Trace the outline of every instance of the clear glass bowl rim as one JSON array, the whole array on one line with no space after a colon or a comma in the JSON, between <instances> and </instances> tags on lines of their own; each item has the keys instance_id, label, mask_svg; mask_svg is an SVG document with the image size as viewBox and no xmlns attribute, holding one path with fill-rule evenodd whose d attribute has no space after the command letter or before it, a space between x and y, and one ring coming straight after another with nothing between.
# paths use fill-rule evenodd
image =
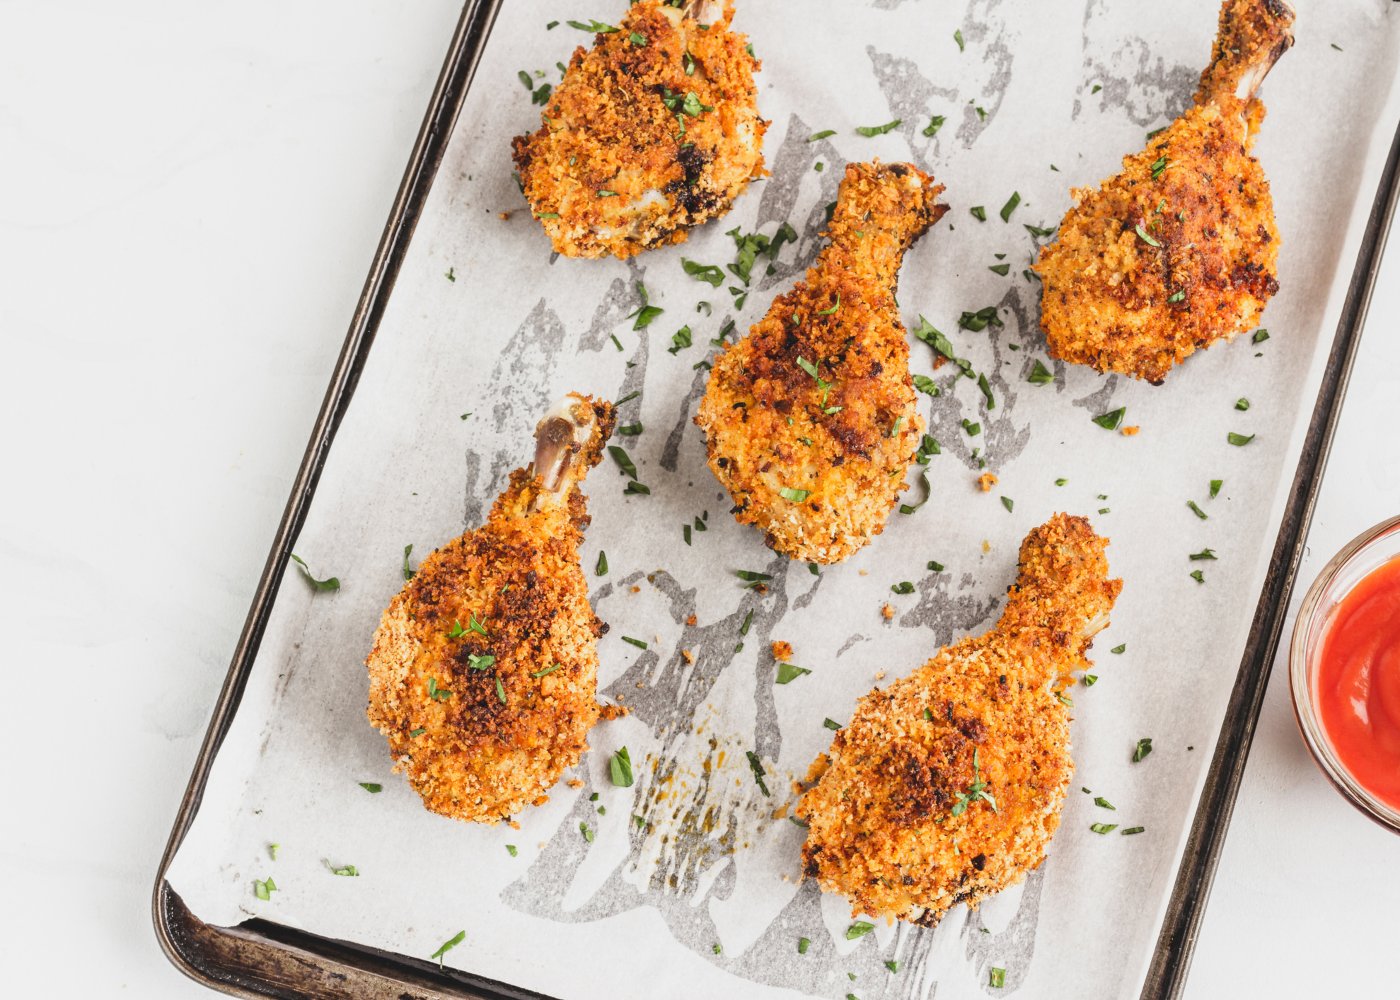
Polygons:
<instances>
[{"instance_id":1,"label":"clear glass bowl rim","mask_svg":"<svg viewBox=\"0 0 1400 1000\"><path fill-rule=\"evenodd\" d=\"M1319 618L1328 614L1345 593L1330 594L1334 583L1356 560L1366 555L1372 547L1400 532L1400 515L1381 522L1353 538L1325 565L1304 596L1292 632L1289 659L1290 690L1294 714L1305 744L1316 763L1336 789L1356 808L1388 830L1400 834L1400 811L1384 802L1359 784L1341 763L1323 729L1314 702L1307 651L1307 636ZM1331 602L1323 603L1328 596L1334 597Z\"/></svg>"}]
</instances>

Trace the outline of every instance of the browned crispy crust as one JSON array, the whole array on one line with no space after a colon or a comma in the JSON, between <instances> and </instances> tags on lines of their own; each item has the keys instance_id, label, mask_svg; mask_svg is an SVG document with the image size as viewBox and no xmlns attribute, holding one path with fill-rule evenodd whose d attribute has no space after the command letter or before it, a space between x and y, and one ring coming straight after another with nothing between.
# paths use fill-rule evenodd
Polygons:
<instances>
[{"instance_id":1,"label":"browned crispy crust","mask_svg":"<svg viewBox=\"0 0 1400 1000\"><path fill-rule=\"evenodd\" d=\"M944 188L910 164L849 164L828 231L829 243L803 281L778 298L745 338L726 348L715 361L695 422L705 430L710 468L734 498L736 518L763 530L769 545L794 559L827 564L844 559L882 531L924 429L908 367L908 344L895 299L898 271L905 250L947 210L935 200ZM782 496L783 489L809 492L800 501ZM814 365L821 383L802 364Z\"/></svg>"},{"instance_id":2,"label":"browned crispy crust","mask_svg":"<svg viewBox=\"0 0 1400 1000\"><path fill-rule=\"evenodd\" d=\"M697 18L705 3L690 3L680 10L653 0L641 0L630 7L616 32L598 34L593 49L576 48L564 78L543 110L540 130L514 139L512 147L524 195L558 251L566 256L627 258L649 248L684 241L688 228L723 214L752 178L763 175L762 136L768 124L758 116L753 75L759 64L746 49L746 36L729 30L733 2L725 2L720 19L704 27ZM667 106L667 94L683 101L690 94L707 109L693 115Z\"/></svg>"},{"instance_id":3,"label":"browned crispy crust","mask_svg":"<svg viewBox=\"0 0 1400 1000\"><path fill-rule=\"evenodd\" d=\"M561 502L533 504L542 490L540 477L519 468L493 507L486 523L431 553L385 611L367 661L370 679L368 719L387 736L392 758L431 811L459 819L495 823L531 804L542 803L563 770L577 763L600 712L596 699L597 641L602 625L589 606L586 580L579 564L578 547L588 520L584 495L573 485ZM611 403L590 400L598 427L578 458L579 473L597 463L615 419ZM494 663L480 670L472 668L472 657L495 656ZM473 619L485 626L485 636L470 628Z\"/></svg>"},{"instance_id":4,"label":"browned crispy crust","mask_svg":"<svg viewBox=\"0 0 1400 1000\"><path fill-rule=\"evenodd\" d=\"M1236 88L1256 82L1290 42L1291 14L1280 14L1278 0L1227 0L1222 10L1213 63L1203 74L1197 104L1153 138L1144 151L1125 157L1122 171L1095 189L1075 189L1076 204L1063 219L1057 239L1043 249L1035 269L1044 283L1041 321L1052 357L1159 383L1192 352L1256 326L1267 302L1276 292L1279 239L1268 182L1250 150L1265 109L1259 100L1235 95Z\"/></svg>"},{"instance_id":5,"label":"browned crispy crust","mask_svg":"<svg viewBox=\"0 0 1400 1000\"><path fill-rule=\"evenodd\" d=\"M943 649L910 676L861 698L851 721L835 735L830 751L814 762L797 813L810 826L803 849L804 871L824 888L850 898L853 915L867 914L932 925L957 902L976 903L1016 882L1041 863L1057 825L1073 767L1069 749L1069 711L1054 692L1070 671L1088 665L1083 657L1121 590L1121 581L1109 579L1104 539L1095 534L1086 519L1060 514L1029 534L1021 545L1019 574L997 628ZM959 798L980 779L997 806L974 798L959 808Z\"/></svg>"}]
</instances>

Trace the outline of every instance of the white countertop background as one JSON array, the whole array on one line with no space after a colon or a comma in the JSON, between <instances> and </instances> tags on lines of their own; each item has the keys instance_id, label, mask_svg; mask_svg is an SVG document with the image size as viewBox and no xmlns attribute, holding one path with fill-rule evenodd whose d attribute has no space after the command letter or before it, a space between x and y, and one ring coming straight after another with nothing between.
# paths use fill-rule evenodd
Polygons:
<instances>
[{"instance_id":1,"label":"white countertop background","mask_svg":"<svg viewBox=\"0 0 1400 1000\"><path fill-rule=\"evenodd\" d=\"M0 634L5 635L0 752L8 776L0 809L0 862L8 897L0 913L0 981L7 996L207 997L163 959L150 926L149 903L154 872L458 13L459 0L248 3L219 7L162 2L0 0ZM1282 666L1275 670L1194 962L1187 997L1386 995L1400 974L1400 841L1350 809L1316 770L1296 733ZM1294 600L1329 556L1355 533L1400 510L1400 442L1393 413L1400 398L1400 250L1393 249L1382 272ZM1085 961L1112 961L1085 942Z\"/></svg>"}]
</instances>

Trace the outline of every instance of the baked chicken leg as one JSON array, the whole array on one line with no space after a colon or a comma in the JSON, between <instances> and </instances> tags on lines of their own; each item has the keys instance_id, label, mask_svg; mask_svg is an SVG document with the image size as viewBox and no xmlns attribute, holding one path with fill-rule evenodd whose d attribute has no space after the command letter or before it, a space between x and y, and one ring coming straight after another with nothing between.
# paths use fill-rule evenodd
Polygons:
<instances>
[{"instance_id":1,"label":"baked chicken leg","mask_svg":"<svg viewBox=\"0 0 1400 1000\"><path fill-rule=\"evenodd\" d=\"M1030 533L1021 545L1019 575L997 628L947 647L907 678L862 697L850 722L835 735L830 750L813 764L797 813L810 825L803 851L805 872L825 890L846 894L855 914L867 914L932 925L955 903L977 901L1017 882L1042 861L1058 822L1073 764L1069 752L1069 711L1054 692L1071 671L1088 665L1084 657L1094 635L1105 626L1122 581L1108 579L1105 545L1085 519L1060 514Z\"/></svg>"},{"instance_id":2,"label":"baked chicken leg","mask_svg":"<svg viewBox=\"0 0 1400 1000\"><path fill-rule=\"evenodd\" d=\"M589 518L579 483L598 459L615 422L612 404L572 394L538 426L535 463L512 473L508 488L496 501L485 524L430 554L385 611L369 656L369 720L387 736L392 757L431 811L455 818L494 824L528 805L542 803L561 772L578 761L601 710L596 700L597 641L602 625L591 609L577 550Z\"/></svg>"},{"instance_id":3,"label":"baked chicken leg","mask_svg":"<svg viewBox=\"0 0 1400 1000\"><path fill-rule=\"evenodd\" d=\"M734 498L737 520L761 527L770 546L794 559L826 564L846 558L882 531L924 430L908 366L908 346L895 297L898 272L905 250L947 211L936 199L944 188L911 164L849 164L826 235L830 241L802 282L775 300L764 319L716 358L695 420L706 434L710 468Z\"/></svg>"},{"instance_id":4,"label":"baked chicken leg","mask_svg":"<svg viewBox=\"0 0 1400 1000\"><path fill-rule=\"evenodd\" d=\"M1265 110L1254 93L1274 62L1291 46L1294 11L1282 0L1224 0L1211 64L1203 73L1194 106L1150 140L1145 150L1125 158L1123 171L1096 190L1074 190L1077 203L1064 218L1056 240L1044 248L1035 269L1043 281L1042 323L1051 356L1158 383L1192 352L1256 326L1267 302L1278 289L1276 270L1279 242L1268 181L1250 150Z\"/></svg>"},{"instance_id":5,"label":"baked chicken leg","mask_svg":"<svg viewBox=\"0 0 1400 1000\"><path fill-rule=\"evenodd\" d=\"M745 36L730 30L733 0L687 0L678 7L655 0L637 0L616 27L603 25L592 50L576 48L563 79L544 108L540 130L512 141L522 192L559 253L573 257L632 256L648 248L684 241L690 228L724 214L749 181L763 174L762 139L767 123L759 117L753 74L759 64L748 50Z\"/></svg>"}]
</instances>

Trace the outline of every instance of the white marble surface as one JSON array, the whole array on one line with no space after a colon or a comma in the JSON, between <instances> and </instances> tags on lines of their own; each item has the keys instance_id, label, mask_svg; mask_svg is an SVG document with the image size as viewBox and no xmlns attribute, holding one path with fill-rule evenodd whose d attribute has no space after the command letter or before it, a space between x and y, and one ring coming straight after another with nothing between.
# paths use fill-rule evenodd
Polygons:
<instances>
[{"instance_id":1,"label":"white marble surface","mask_svg":"<svg viewBox=\"0 0 1400 1000\"><path fill-rule=\"evenodd\" d=\"M0 966L7 996L207 996L163 960L149 924L153 872L459 8L456 0L252 3L222 9L140 0L122 4L0 0L0 470L0 629L8 638L3 695L14 721L0 730L0 754L9 763L0 844L8 898L0 916ZM1400 974L1400 843L1343 804L1312 766L1294 730L1283 672L1275 673L1193 970L1188 996L1314 997L1335 991L1383 994ZM1400 450L1390 412L1400 395L1400 250L1386 265L1311 539L1305 581L1344 540L1400 507Z\"/></svg>"}]
</instances>

